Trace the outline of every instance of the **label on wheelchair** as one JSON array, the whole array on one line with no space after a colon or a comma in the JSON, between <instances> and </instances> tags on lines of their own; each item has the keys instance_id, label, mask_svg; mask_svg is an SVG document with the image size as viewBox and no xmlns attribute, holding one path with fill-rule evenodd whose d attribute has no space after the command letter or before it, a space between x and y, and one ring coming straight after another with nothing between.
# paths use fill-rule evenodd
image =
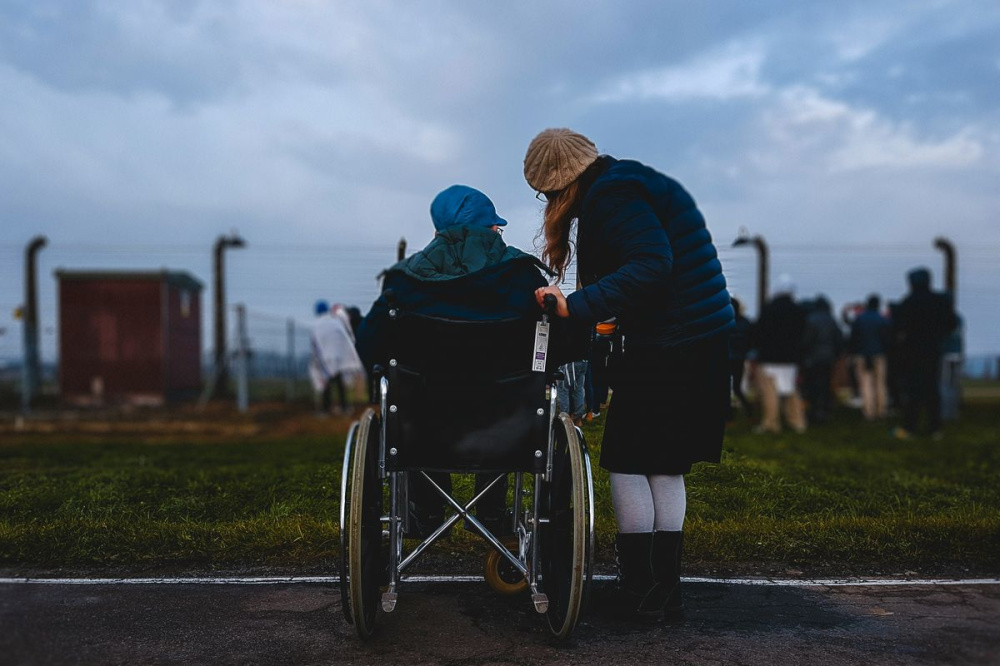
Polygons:
<instances>
[{"instance_id":1,"label":"label on wheelchair","mask_svg":"<svg viewBox=\"0 0 1000 666\"><path fill-rule=\"evenodd\" d=\"M533 361L532 370L535 372L544 372L546 368L547 349L549 340L549 322L537 322L536 327L533 355Z\"/></svg>"}]
</instances>

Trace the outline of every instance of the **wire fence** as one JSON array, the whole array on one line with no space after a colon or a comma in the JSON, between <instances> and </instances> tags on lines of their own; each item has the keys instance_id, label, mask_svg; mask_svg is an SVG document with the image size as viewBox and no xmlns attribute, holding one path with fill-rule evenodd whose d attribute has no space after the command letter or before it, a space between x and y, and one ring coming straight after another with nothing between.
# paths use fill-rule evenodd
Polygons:
<instances>
[{"instance_id":1,"label":"wire fence","mask_svg":"<svg viewBox=\"0 0 1000 666\"><path fill-rule=\"evenodd\" d=\"M396 239L380 244L256 244L251 240L247 247L225 252L227 301L246 304L252 400L273 399L307 400L312 395L308 380L309 336L313 303L318 299L358 306L364 313L379 294L379 273L396 261ZM798 298L811 299L823 293L838 310L846 304L863 302L870 293L879 293L885 301L898 301L906 295L905 272L920 265L931 268L937 289L943 288L942 257L929 240L920 243L859 245L771 244L771 284L784 272L796 282ZM39 345L42 363L42 391L57 394L59 332L56 270L158 270L162 267L187 272L206 285L202 293L203 376L208 380L214 371L211 351L214 332L212 318L212 247L190 244L151 245L100 243L61 243L53 241L38 254ZM958 245L957 307L965 322L966 376L1000 380L1000 315L996 307L1000 293L1000 246L985 244ZM23 326L14 313L23 304L23 245L0 244L0 403L6 404L19 393L22 378ZM757 258L752 248L719 245L719 252L730 291L742 301L752 318L757 313ZM561 284L566 292L575 289L578 275L573 263ZM227 336L232 350L234 317L230 314Z\"/></svg>"},{"instance_id":2,"label":"wire fence","mask_svg":"<svg viewBox=\"0 0 1000 666\"><path fill-rule=\"evenodd\" d=\"M304 402L313 400L313 393L308 371L311 355L310 335L312 326L289 317L285 318L245 309L246 340L241 342L239 328L239 306L234 306L230 318L229 347L231 360L238 354L242 343L246 344L246 357L249 398L250 402L267 401ZM214 355L208 354L204 365L206 378L215 374Z\"/></svg>"}]
</instances>

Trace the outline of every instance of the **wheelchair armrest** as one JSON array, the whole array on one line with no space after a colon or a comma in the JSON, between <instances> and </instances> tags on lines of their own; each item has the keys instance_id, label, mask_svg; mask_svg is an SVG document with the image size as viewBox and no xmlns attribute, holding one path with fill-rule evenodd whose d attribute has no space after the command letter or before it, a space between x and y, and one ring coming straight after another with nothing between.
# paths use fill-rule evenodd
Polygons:
<instances>
[{"instance_id":1,"label":"wheelchair armrest","mask_svg":"<svg viewBox=\"0 0 1000 666\"><path fill-rule=\"evenodd\" d=\"M556 381L561 381L565 379L565 374L561 370L557 370L549 373L549 377L551 381L555 382Z\"/></svg>"}]
</instances>

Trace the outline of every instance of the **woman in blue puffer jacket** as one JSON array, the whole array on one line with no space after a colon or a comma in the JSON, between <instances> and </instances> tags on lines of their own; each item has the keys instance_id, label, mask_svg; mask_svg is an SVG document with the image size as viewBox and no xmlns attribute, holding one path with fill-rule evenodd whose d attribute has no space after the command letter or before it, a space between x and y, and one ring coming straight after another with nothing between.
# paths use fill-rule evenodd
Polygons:
<instances>
[{"instance_id":1,"label":"woman in blue puffer jacket","mask_svg":"<svg viewBox=\"0 0 1000 666\"><path fill-rule=\"evenodd\" d=\"M719 462L730 397L727 337L735 317L714 244L694 200L678 182L638 162L599 155L593 142L569 129L550 129L539 134L530 144L523 164L526 181L545 201L543 258L562 278L571 259L570 239L573 222L577 221L577 269L582 288L565 298L557 287L542 287L535 292L540 305L546 292L557 296L559 316L593 324L615 317L624 336L624 354L610 381L614 392L605 427L600 465L609 471L618 531L615 544L620 577L614 607L642 619L682 617L679 577L682 530L686 506L684 476L696 461Z\"/></svg>"}]
</instances>

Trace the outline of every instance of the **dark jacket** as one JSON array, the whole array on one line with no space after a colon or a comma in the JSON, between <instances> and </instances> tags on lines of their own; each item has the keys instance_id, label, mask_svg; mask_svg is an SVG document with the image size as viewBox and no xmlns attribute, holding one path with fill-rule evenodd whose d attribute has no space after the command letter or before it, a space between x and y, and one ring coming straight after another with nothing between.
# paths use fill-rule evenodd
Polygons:
<instances>
[{"instance_id":1,"label":"dark jacket","mask_svg":"<svg viewBox=\"0 0 1000 666\"><path fill-rule=\"evenodd\" d=\"M450 319L478 321L516 317L539 318L540 311L534 296L535 289L549 284L542 273L549 271L538 259L504 243L500 235L490 229L470 226L457 226L442 231L421 251L389 268L384 274L383 291L357 330L356 347L366 369L387 361L387 330L390 292L395 307L414 313Z\"/></svg>"},{"instance_id":2,"label":"dark jacket","mask_svg":"<svg viewBox=\"0 0 1000 666\"><path fill-rule=\"evenodd\" d=\"M830 365L838 360L843 348L843 333L828 308L819 307L806 315L805 328L803 338L803 363L806 367Z\"/></svg>"},{"instance_id":3,"label":"dark jacket","mask_svg":"<svg viewBox=\"0 0 1000 666\"><path fill-rule=\"evenodd\" d=\"M944 294L935 293L930 290L930 273L924 269L916 269L908 275L911 288L910 294L900 303L893 316L893 328L895 340L902 359L912 361L939 359L942 354L943 343L959 323L950 298Z\"/></svg>"},{"instance_id":4,"label":"dark jacket","mask_svg":"<svg viewBox=\"0 0 1000 666\"><path fill-rule=\"evenodd\" d=\"M805 314L801 307L796 304L789 295L778 295L765 305L752 333L753 348L757 350L757 360L762 363L799 363L802 359L803 339L805 327Z\"/></svg>"},{"instance_id":5,"label":"dark jacket","mask_svg":"<svg viewBox=\"0 0 1000 666\"><path fill-rule=\"evenodd\" d=\"M866 308L855 320L852 325L850 341L850 349L851 353L869 358L874 356L886 354L890 343L890 323L877 309L870 309Z\"/></svg>"},{"instance_id":6,"label":"dark jacket","mask_svg":"<svg viewBox=\"0 0 1000 666\"><path fill-rule=\"evenodd\" d=\"M678 182L639 163L602 156L598 167L603 169L584 195L578 225L578 270L583 287L567 298L571 318L593 323L616 317L629 342L675 346L728 330L733 324L734 315L720 263L704 219L692 198Z\"/></svg>"}]
</instances>

